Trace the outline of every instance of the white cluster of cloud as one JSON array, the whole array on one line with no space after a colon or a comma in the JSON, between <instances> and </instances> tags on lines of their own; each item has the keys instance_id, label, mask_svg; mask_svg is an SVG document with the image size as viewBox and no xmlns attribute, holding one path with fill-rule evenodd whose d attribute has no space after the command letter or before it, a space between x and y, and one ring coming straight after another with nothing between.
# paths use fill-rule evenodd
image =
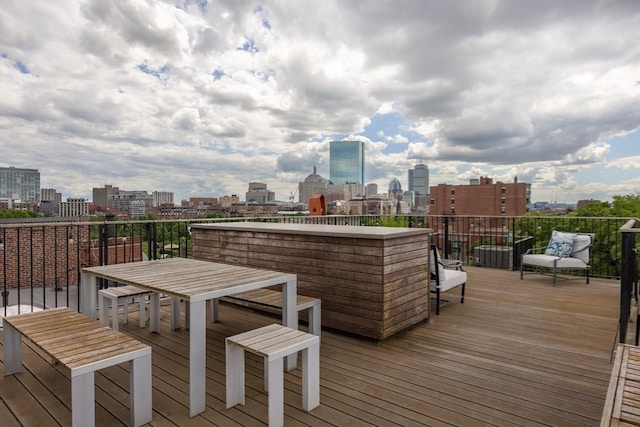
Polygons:
<instances>
[{"instance_id":1,"label":"white cluster of cloud","mask_svg":"<svg viewBox=\"0 0 640 427\"><path fill-rule=\"evenodd\" d=\"M177 200L194 196L243 195L251 181L265 182L283 201L314 168L328 178L328 141L354 134L367 141L366 179L384 189L395 176L406 185L407 170L422 160L431 169L431 183L464 183L481 175L533 183L534 200L600 198L640 192L639 132L640 118L640 3L636 0L534 1L483 0L452 3L432 0L382 0L378 1L306 0L221 1L193 0L84 0L28 1L8 0L0 9L0 165L40 169L43 186L56 188L66 197L91 197L91 188L111 184L127 190L174 191Z\"/></svg>"}]
</instances>

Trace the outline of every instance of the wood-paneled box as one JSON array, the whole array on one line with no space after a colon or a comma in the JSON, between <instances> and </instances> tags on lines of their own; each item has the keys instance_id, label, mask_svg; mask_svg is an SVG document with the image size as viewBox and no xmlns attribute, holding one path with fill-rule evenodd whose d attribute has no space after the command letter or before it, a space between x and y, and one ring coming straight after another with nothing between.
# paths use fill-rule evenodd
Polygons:
<instances>
[{"instance_id":1,"label":"wood-paneled box","mask_svg":"<svg viewBox=\"0 0 640 427\"><path fill-rule=\"evenodd\" d=\"M427 319L429 315L429 242L431 229L319 225L315 224L261 223L244 222L234 223L192 225L193 255L197 259L268 269L297 274L298 293L322 299L322 326L380 340Z\"/></svg>"}]
</instances>

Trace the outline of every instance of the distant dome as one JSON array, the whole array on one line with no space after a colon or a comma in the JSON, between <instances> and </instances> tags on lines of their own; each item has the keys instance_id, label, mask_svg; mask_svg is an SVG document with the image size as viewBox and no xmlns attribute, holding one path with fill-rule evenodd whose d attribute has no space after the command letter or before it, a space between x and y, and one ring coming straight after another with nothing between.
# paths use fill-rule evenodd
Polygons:
<instances>
[{"instance_id":1,"label":"distant dome","mask_svg":"<svg viewBox=\"0 0 640 427\"><path fill-rule=\"evenodd\" d=\"M401 185L400 181L396 178L395 178L390 182L389 187L389 191L402 191Z\"/></svg>"},{"instance_id":2,"label":"distant dome","mask_svg":"<svg viewBox=\"0 0 640 427\"><path fill-rule=\"evenodd\" d=\"M314 165L313 173L307 176L304 181L305 183L316 182L326 182L326 179L321 176L317 174L316 168Z\"/></svg>"}]
</instances>

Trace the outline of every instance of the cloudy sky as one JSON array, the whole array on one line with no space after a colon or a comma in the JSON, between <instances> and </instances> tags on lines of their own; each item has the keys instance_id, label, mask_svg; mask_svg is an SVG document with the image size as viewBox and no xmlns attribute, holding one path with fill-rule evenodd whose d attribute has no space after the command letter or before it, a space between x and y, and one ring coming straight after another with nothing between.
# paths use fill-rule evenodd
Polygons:
<instances>
[{"instance_id":1,"label":"cloudy sky","mask_svg":"<svg viewBox=\"0 0 640 427\"><path fill-rule=\"evenodd\" d=\"M421 161L430 167L430 183L463 184L482 175L493 177L495 181L532 183L533 201L575 202L582 199L610 200L613 195L640 194L640 0L464 0L253 0L3 0L0 10L0 165L40 169L42 187L55 188L65 197L91 197L91 188L111 184L126 190L173 191L176 202L191 197L244 196L250 181L265 182L279 200L286 200L316 165L319 174L329 178L329 141L353 137L366 141L366 182L376 182L382 193L394 177L407 189L407 170Z\"/></svg>"}]
</instances>

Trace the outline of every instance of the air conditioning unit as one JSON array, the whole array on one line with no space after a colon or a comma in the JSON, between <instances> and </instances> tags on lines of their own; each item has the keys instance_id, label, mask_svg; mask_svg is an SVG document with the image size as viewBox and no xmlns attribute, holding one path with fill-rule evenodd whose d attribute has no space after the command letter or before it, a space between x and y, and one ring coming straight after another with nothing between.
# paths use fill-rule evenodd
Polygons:
<instances>
[{"instance_id":1,"label":"air conditioning unit","mask_svg":"<svg viewBox=\"0 0 640 427\"><path fill-rule=\"evenodd\" d=\"M504 246L481 245L474 248L474 264L480 266L506 269L513 270L513 251L512 247Z\"/></svg>"}]
</instances>

